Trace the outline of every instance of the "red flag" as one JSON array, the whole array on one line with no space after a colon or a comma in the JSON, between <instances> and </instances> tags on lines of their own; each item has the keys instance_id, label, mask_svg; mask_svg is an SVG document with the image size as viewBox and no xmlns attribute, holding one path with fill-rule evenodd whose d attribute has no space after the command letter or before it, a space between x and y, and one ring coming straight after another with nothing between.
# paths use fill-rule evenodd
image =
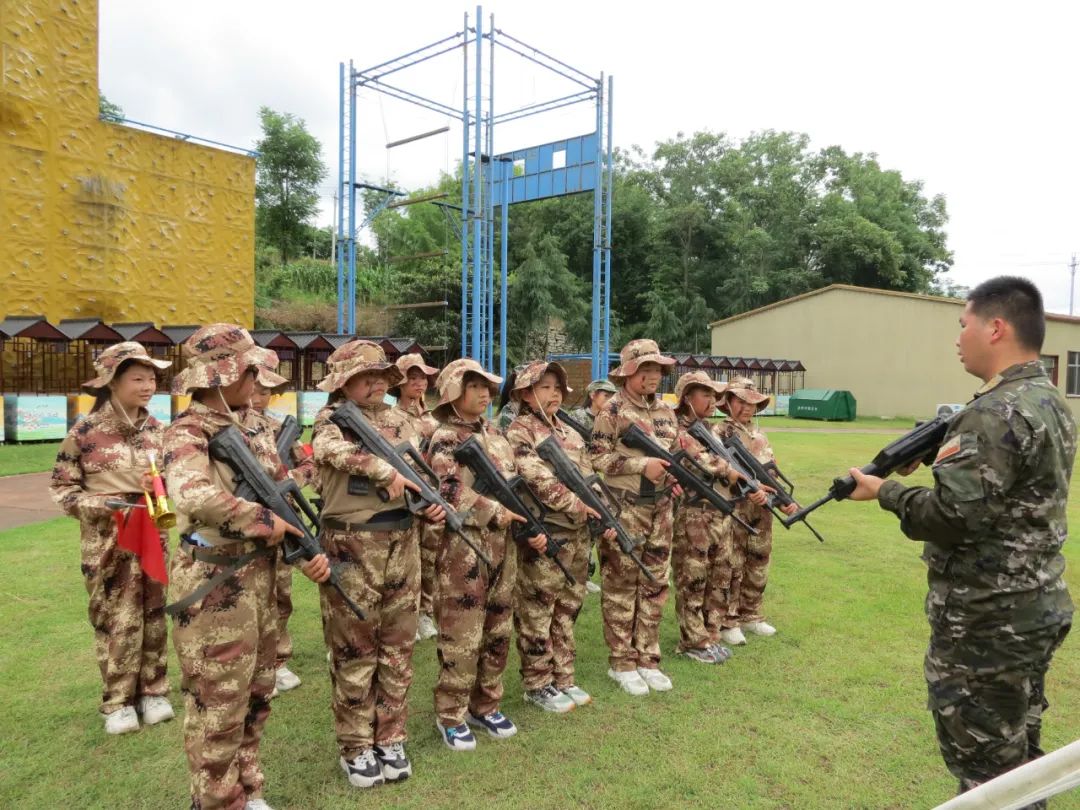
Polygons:
<instances>
[{"instance_id":1,"label":"red flag","mask_svg":"<svg viewBox=\"0 0 1080 810\"><path fill-rule=\"evenodd\" d=\"M168 580L159 531L150 518L148 509L135 506L125 511L121 510L114 511L118 534L118 546L133 553L139 558L142 571L151 578L163 584L167 584Z\"/></svg>"}]
</instances>

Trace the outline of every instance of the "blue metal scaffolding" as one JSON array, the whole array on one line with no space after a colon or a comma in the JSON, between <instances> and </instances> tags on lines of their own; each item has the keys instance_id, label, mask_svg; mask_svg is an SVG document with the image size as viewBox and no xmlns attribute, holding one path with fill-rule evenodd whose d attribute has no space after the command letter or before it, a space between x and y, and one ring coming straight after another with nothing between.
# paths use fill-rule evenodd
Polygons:
<instances>
[{"instance_id":1,"label":"blue metal scaffolding","mask_svg":"<svg viewBox=\"0 0 1080 810\"><path fill-rule=\"evenodd\" d=\"M608 370L610 323L612 156L612 77L593 77L495 27L493 14L485 31L482 8L478 5L472 27L466 12L462 31L361 71L341 63L339 70L339 189L342 202L338 211L338 332L356 334L356 241L360 230L389 205L408 204L408 200L391 203L392 196L402 194L357 180L357 90L363 87L462 122L462 188L460 212L461 268L461 355L474 358L486 368L506 375L508 209L512 204L592 191L594 205L592 289L592 377L606 377ZM595 130L587 134L499 154L494 153L496 125L583 103L595 105ZM494 112L496 48L510 52L560 77L572 86L566 95L502 112ZM393 74L459 49L462 53L463 87L460 107L429 98L386 80ZM385 193L386 199L358 223L358 190L370 189ZM496 266L495 214L500 224L499 260ZM485 56L487 89L484 94ZM495 323L496 301L500 320Z\"/></svg>"}]
</instances>

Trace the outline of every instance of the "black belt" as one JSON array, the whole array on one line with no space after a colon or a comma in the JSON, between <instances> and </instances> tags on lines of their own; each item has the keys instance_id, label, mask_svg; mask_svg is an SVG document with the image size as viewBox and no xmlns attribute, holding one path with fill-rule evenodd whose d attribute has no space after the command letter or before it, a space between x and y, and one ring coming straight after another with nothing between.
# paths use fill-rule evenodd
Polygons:
<instances>
[{"instance_id":1,"label":"black belt","mask_svg":"<svg viewBox=\"0 0 1080 810\"><path fill-rule=\"evenodd\" d=\"M367 522L357 523L342 521L328 517L322 517L319 522L323 528L335 531L354 532L389 532L405 530L411 527L413 523L413 515L406 509L402 508L375 513Z\"/></svg>"},{"instance_id":2,"label":"black belt","mask_svg":"<svg viewBox=\"0 0 1080 810\"><path fill-rule=\"evenodd\" d=\"M165 611L168 615L175 616L203 598L233 575L245 565L261 557L270 557L276 555L276 546L262 546L239 556L214 553L213 549L192 544L186 537L182 537L180 547L182 551L188 553L194 560L215 566L224 566L224 568L190 594L165 607Z\"/></svg>"}]
</instances>

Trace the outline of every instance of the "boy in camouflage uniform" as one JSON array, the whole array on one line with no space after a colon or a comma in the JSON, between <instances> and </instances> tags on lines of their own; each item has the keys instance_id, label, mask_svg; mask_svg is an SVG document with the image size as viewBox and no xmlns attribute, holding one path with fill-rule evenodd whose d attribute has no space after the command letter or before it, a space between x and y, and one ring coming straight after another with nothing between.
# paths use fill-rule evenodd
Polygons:
<instances>
[{"instance_id":1,"label":"boy in camouflage uniform","mask_svg":"<svg viewBox=\"0 0 1080 810\"><path fill-rule=\"evenodd\" d=\"M583 438L558 420L557 412L569 390L564 369L557 363L536 360L518 372L511 396L518 404L518 415L505 432L519 473L549 512L544 523L553 538L563 546L558 556L577 582L571 586L551 559L526 546L519 548L517 590L514 621L526 700L550 712L563 713L592 701L589 694L576 685L574 670L574 625L582 604L590 547L590 531L586 521L600 518L558 479L550 465L537 455L536 446L553 435L584 476L594 475ZM610 540L615 538L615 530L609 529Z\"/></svg>"},{"instance_id":2,"label":"boy in camouflage uniform","mask_svg":"<svg viewBox=\"0 0 1080 810\"><path fill-rule=\"evenodd\" d=\"M139 730L139 715L147 726L173 718L173 710L167 699L166 656L165 585L144 574L138 556L117 546L118 529L113 510L105 504L110 497L137 506L145 504L143 497L151 452L160 461L165 427L145 409L157 387L156 370L171 366L170 361L152 359L139 343L125 342L106 348L94 362L98 376L84 384L98 399L91 413L70 430L60 448L52 474L51 497L66 513L80 520L83 574L89 598L89 618L95 634L95 651L104 684L100 709L109 735ZM167 533L159 533L163 552L167 555Z\"/></svg>"},{"instance_id":3,"label":"boy in camouflage uniform","mask_svg":"<svg viewBox=\"0 0 1080 810\"><path fill-rule=\"evenodd\" d=\"M420 354L413 353L400 356L395 364L404 377L398 385L391 387L388 393L397 398L396 407L407 415L420 439L421 450L426 453L431 437L439 423L426 407L425 394L438 372L436 368L427 366ZM432 638L438 633L432 617L433 611L433 591L435 580L435 557L442 527L436 524L426 523L421 526L420 553L421 581L419 603L419 616L416 641Z\"/></svg>"},{"instance_id":4,"label":"boy in camouflage uniform","mask_svg":"<svg viewBox=\"0 0 1080 810\"><path fill-rule=\"evenodd\" d=\"M676 509L672 562L676 594L676 609L680 630L679 653L701 663L714 664L724 663L731 655L730 650L720 644L732 575L732 520L704 501L681 505ZM710 452L686 431L696 422L709 419L715 411L716 398L725 392L726 384L712 380L703 370L682 374L675 387L675 395L678 399L676 410L679 420L679 445L698 463L717 479L714 486L726 499L735 499L731 489L741 477L727 463ZM763 504L767 498L763 491L751 496ZM714 433L719 435L718 426L706 422Z\"/></svg>"},{"instance_id":5,"label":"boy in camouflage uniform","mask_svg":"<svg viewBox=\"0 0 1080 810\"><path fill-rule=\"evenodd\" d=\"M275 688L270 697L276 697L281 692L289 691L301 685L301 679L287 667L287 663L292 656L292 639L288 629L288 622L293 610L291 595L292 577L292 565L278 564L275 588L278 613L278 637L275 661ZM289 381L274 384L276 379L283 379L277 373L279 358L275 351L256 346L251 352L257 360L257 376L248 413L254 420L264 419L268 421L276 441L282 425L281 420L267 411L271 396L285 389ZM297 440L290 450L290 465L289 474L301 488L308 486L318 488L317 470L311 449Z\"/></svg>"},{"instance_id":6,"label":"boy in camouflage uniform","mask_svg":"<svg viewBox=\"0 0 1080 810\"><path fill-rule=\"evenodd\" d=\"M401 371L387 361L382 348L368 340L354 340L335 350L328 359L328 373L317 387L331 394L327 405L315 417L313 444L322 487L321 542L332 564L338 564L343 587L365 612L366 620L360 621L337 593L324 588L321 595L324 636L331 655L334 718L341 765L351 785L364 788L409 777L413 771L403 745L406 739L407 693L413 676L412 659L420 582L419 525L405 504L405 489L417 489L386 461L366 451L355 437L329 418L345 400L351 401L393 447L408 442L419 448L419 439L407 414L383 403L387 388L402 381ZM434 521L445 519L440 508L430 506L424 516Z\"/></svg>"},{"instance_id":7,"label":"boy in camouflage uniform","mask_svg":"<svg viewBox=\"0 0 1080 810\"><path fill-rule=\"evenodd\" d=\"M185 703L184 737L191 778L191 806L197 810L268 810L262 795L265 780L258 757L261 734L270 711L269 698L274 685L277 614L274 591L278 543L298 531L264 506L235 497L232 469L209 457L208 441L228 426L238 427L251 450L268 474L280 481L285 476L268 423L251 421L246 412L255 380L254 343L248 331L234 324L213 324L196 331L183 346L187 366L173 378L172 391L178 396L194 390L191 406L170 425L165 434L165 475L177 514L181 544L170 565L171 594L178 599L166 609L173 617L173 642L180 662ZM328 575L325 556L319 555L302 570L316 582Z\"/></svg>"},{"instance_id":8,"label":"boy in camouflage uniform","mask_svg":"<svg viewBox=\"0 0 1080 810\"><path fill-rule=\"evenodd\" d=\"M582 425L591 431L594 424L595 417L604 407L608 401L617 391L616 387L609 380L603 379L591 381L586 390L586 400L581 406L574 409L570 412L570 416Z\"/></svg>"},{"instance_id":9,"label":"boy in camouflage uniform","mask_svg":"<svg viewBox=\"0 0 1080 810\"><path fill-rule=\"evenodd\" d=\"M732 545L731 580L721 636L727 644L740 645L747 643L743 630L762 636L773 636L777 630L765 620L762 611L763 594L766 587L773 540L773 515L764 504L764 498L743 500L737 507L737 514L760 533L753 537L741 525L731 522ZM728 415L720 430L725 437L735 434L756 458L763 463L773 461L774 454L766 436L754 422L754 415L768 406L769 396L758 391L750 378L738 377L728 383L726 391L718 406ZM783 509L789 514L797 511L798 506L794 502Z\"/></svg>"},{"instance_id":10,"label":"boy in camouflage uniform","mask_svg":"<svg viewBox=\"0 0 1080 810\"><path fill-rule=\"evenodd\" d=\"M500 473L509 478L516 472L512 451L505 438L493 431L483 416L503 380L485 371L476 361L462 358L447 365L436 380L441 400L433 412L441 423L430 441L430 463L440 480L440 492L450 506L462 515L470 541L487 555L491 566L485 565L467 543L450 531L442 534L436 559L435 617L438 628L438 655L440 670L434 693L436 724L443 742L454 751L475 750L476 742L469 725L481 728L496 739L514 736L518 728L498 709L503 693L502 676L509 650L517 557L511 545L510 524L524 519L472 489L473 473L459 465L453 453L465 441L475 435ZM543 536L528 539L533 548L543 547Z\"/></svg>"},{"instance_id":11,"label":"boy in camouflage uniform","mask_svg":"<svg viewBox=\"0 0 1080 810\"><path fill-rule=\"evenodd\" d=\"M610 651L608 675L632 696L670 690L672 683L660 669L659 623L668 592L668 568L672 544L674 498L681 494L681 488L667 480L666 462L645 457L641 451L628 448L618 440L634 424L667 449L677 451L677 419L673 410L657 394L664 367L674 365L674 359L661 355L655 340L640 339L629 342L620 352L621 364L610 374L619 389L595 419L590 448L592 463L621 504L621 523L631 535L644 539L639 555L657 581L651 583L613 541L602 539L599 544L602 581L602 605L604 636Z\"/></svg>"},{"instance_id":12,"label":"boy in camouflage uniform","mask_svg":"<svg viewBox=\"0 0 1080 810\"><path fill-rule=\"evenodd\" d=\"M934 487L910 487L851 471L858 484L852 500L877 499L881 507L897 515L908 538L925 542L923 557L929 568L926 609L932 635L923 666L940 749L947 767L959 780L961 793L1041 755L1041 717L1046 708L1045 679L1053 655L1071 628L1073 604L1062 576L1066 563L1060 551L1067 535L1066 506L1076 447L1076 425L1068 405L1039 362L1045 327L1041 294L1027 279L1000 277L982 283L969 294L957 343L964 369L985 382L965 409L954 416L933 464ZM1046 807L1044 800L1028 807Z\"/></svg>"}]
</instances>

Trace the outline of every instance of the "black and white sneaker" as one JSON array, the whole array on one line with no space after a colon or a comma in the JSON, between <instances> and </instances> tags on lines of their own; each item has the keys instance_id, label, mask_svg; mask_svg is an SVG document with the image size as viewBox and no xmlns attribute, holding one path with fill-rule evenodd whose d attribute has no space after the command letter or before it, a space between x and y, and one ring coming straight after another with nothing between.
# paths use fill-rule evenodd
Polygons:
<instances>
[{"instance_id":1,"label":"black and white sneaker","mask_svg":"<svg viewBox=\"0 0 1080 810\"><path fill-rule=\"evenodd\" d=\"M377 758L380 764L384 779L388 782L400 781L409 777L412 773L411 764L405 752L404 743L397 742L386 746L376 745L374 749Z\"/></svg>"},{"instance_id":2,"label":"black and white sneaker","mask_svg":"<svg viewBox=\"0 0 1080 810\"><path fill-rule=\"evenodd\" d=\"M362 788L367 788L384 783L385 780L382 769L376 757L374 750L369 748L350 760L341 757L339 761L342 768L345 772L351 785Z\"/></svg>"},{"instance_id":3,"label":"black and white sneaker","mask_svg":"<svg viewBox=\"0 0 1080 810\"><path fill-rule=\"evenodd\" d=\"M471 712L467 713L466 721L468 725L486 730L491 737L501 739L512 737L517 733L517 728L502 712L497 710L482 716L476 716Z\"/></svg>"}]
</instances>

